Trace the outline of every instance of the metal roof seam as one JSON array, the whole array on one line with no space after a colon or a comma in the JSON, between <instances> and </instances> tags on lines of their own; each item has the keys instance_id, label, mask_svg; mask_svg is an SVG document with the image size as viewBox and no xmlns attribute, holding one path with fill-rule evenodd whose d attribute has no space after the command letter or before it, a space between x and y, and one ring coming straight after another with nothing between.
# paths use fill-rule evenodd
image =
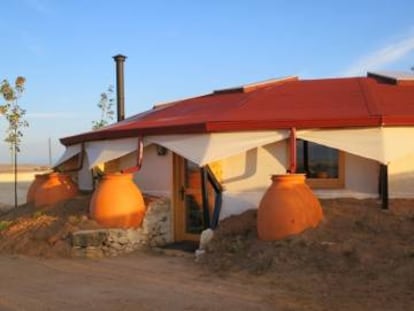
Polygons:
<instances>
[{"instance_id":1,"label":"metal roof seam","mask_svg":"<svg viewBox=\"0 0 414 311\"><path fill-rule=\"evenodd\" d=\"M379 110L379 108L377 104L378 97L374 95L372 88L369 84L371 82L378 83L374 80L367 80L359 78L357 79L363 98L364 98L365 106L369 115L374 116L380 116L381 114Z\"/></svg>"}]
</instances>

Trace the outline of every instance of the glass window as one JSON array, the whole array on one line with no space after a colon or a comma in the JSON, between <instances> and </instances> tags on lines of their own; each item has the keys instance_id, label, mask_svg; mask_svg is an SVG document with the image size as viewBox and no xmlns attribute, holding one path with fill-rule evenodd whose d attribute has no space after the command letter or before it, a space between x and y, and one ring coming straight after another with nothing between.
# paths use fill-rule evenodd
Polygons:
<instances>
[{"instance_id":1,"label":"glass window","mask_svg":"<svg viewBox=\"0 0 414 311\"><path fill-rule=\"evenodd\" d=\"M297 140L297 173L305 173L308 179L339 179L343 180L343 177L341 173L343 170L341 166L343 166L342 155L339 150L327 147L311 142L301 140Z\"/></svg>"}]
</instances>

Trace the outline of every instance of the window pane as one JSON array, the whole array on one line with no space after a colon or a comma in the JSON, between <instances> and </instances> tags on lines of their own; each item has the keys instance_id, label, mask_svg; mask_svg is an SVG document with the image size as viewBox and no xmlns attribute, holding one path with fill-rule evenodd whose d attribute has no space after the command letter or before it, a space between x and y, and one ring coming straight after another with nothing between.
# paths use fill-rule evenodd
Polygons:
<instances>
[{"instance_id":1,"label":"window pane","mask_svg":"<svg viewBox=\"0 0 414 311\"><path fill-rule=\"evenodd\" d=\"M200 169L199 168L196 164L190 161L186 160L185 163L185 184L187 188L200 189L201 185Z\"/></svg>"},{"instance_id":2,"label":"window pane","mask_svg":"<svg viewBox=\"0 0 414 311\"><path fill-rule=\"evenodd\" d=\"M297 140L297 172L300 173L306 173L306 169L304 163L304 141L302 140Z\"/></svg>"},{"instance_id":3,"label":"window pane","mask_svg":"<svg viewBox=\"0 0 414 311\"><path fill-rule=\"evenodd\" d=\"M305 142L298 139L297 150L298 172L306 173L308 178L338 178L339 174L339 152L338 150L310 142Z\"/></svg>"},{"instance_id":4,"label":"window pane","mask_svg":"<svg viewBox=\"0 0 414 311\"><path fill-rule=\"evenodd\" d=\"M204 228L203 213L201 194L197 195L186 195L186 232L193 234L200 234Z\"/></svg>"}]
</instances>

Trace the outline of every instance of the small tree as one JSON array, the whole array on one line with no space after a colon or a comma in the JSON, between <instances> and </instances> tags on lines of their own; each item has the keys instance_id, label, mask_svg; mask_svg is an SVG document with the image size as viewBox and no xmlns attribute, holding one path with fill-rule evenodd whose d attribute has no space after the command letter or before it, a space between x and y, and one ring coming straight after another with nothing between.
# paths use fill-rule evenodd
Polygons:
<instances>
[{"instance_id":1,"label":"small tree","mask_svg":"<svg viewBox=\"0 0 414 311\"><path fill-rule=\"evenodd\" d=\"M25 78L20 76L15 79L15 85L11 86L8 80L3 80L0 85L0 92L4 99L5 103L0 106L0 115L4 115L8 123L8 127L6 130L6 135L4 140L8 143L14 161L14 184L15 208L18 204L17 193L17 155L20 151L20 147L23 135L22 128L29 126L29 123L23 118L26 112L26 111L19 106L18 101L24 92Z\"/></svg>"},{"instance_id":2,"label":"small tree","mask_svg":"<svg viewBox=\"0 0 414 311\"><path fill-rule=\"evenodd\" d=\"M105 126L109 124L112 119L113 121L114 115L113 107L114 103L113 91L113 87L114 86L110 85L105 92L101 93L100 98L100 100L97 105L98 107L101 111L101 116L99 120L97 121L93 121L92 124L92 128L95 130Z\"/></svg>"}]
</instances>

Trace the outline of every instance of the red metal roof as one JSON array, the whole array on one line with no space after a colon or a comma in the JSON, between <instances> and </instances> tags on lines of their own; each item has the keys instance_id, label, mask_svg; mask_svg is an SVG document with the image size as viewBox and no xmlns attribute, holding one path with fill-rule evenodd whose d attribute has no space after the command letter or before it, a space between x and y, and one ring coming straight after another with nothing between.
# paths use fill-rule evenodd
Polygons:
<instances>
[{"instance_id":1,"label":"red metal roof","mask_svg":"<svg viewBox=\"0 0 414 311\"><path fill-rule=\"evenodd\" d=\"M368 77L304 80L290 79L280 82L271 82L252 87L242 87L215 92L211 94L179 101L155 108L99 130L64 138L60 141L66 145L95 140L110 139L144 135L223 132L228 131L242 131L280 129L294 127L298 129L309 128L331 128L414 125L414 83L395 83L373 76Z\"/></svg>"}]
</instances>

